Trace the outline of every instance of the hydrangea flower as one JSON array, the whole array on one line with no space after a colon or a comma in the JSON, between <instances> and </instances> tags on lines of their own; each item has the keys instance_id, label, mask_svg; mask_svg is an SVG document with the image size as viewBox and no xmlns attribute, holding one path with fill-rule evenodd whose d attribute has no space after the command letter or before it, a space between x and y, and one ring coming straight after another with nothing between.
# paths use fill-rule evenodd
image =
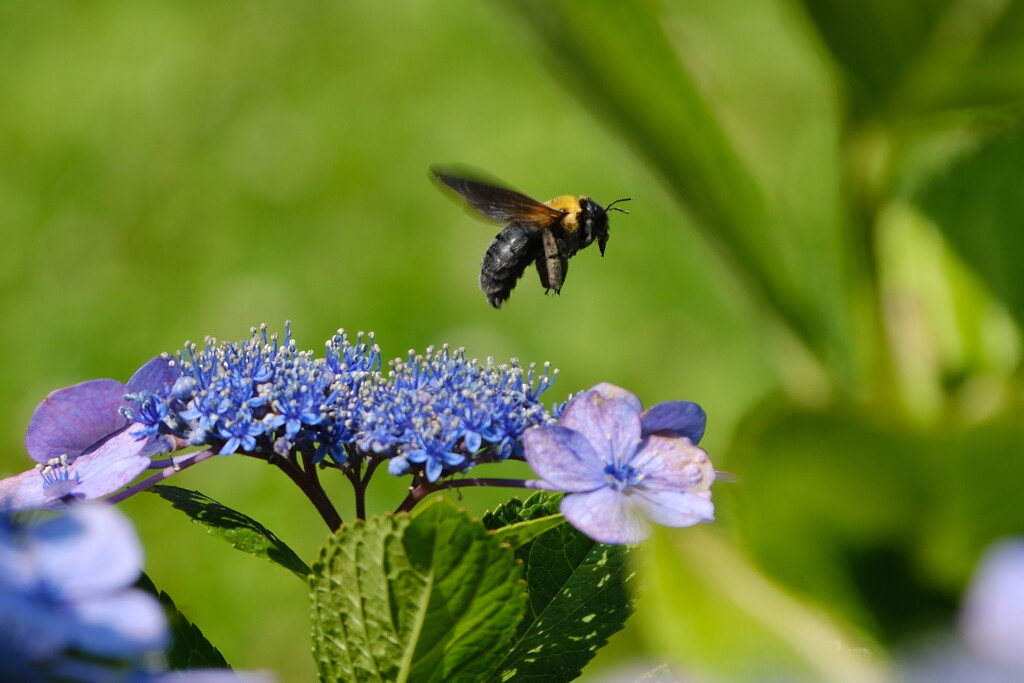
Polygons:
<instances>
[{"instance_id":1,"label":"hydrangea flower","mask_svg":"<svg viewBox=\"0 0 1024 683\"><path fill-rule=\"evenodd\" d=\"M566 492L559 509L571 524L595 540L606 543L638 543L650 534L651 522L672 527L682 527L713 520L714 511L709 489L716 475L707 454L696 445L703 434L706 419L702 408L690 402L661 403L644 412L637 396L611 384L601 384L571 399L558 424L527 431L523 436L525 458L542 480L535 487Z\"/></svg>"},{"instance_id":2,"label":"hydrangea flower","mask_svg":"<svg viewBox=\"0 0 1024 683\"><path fill-rule=\"evenodd\" d=\"M92 380L52 392L34 411L25 438L27 453L39 463L34 469L0 481L0 510L57 509L72 501L100 498L122 488L150 466L151 457L166 450L169 445L154 435L139 435L128 429L131 422L125 414L130 403L125 396L132 392L166 391L177 376L165 358L155 358L140 368L126 384L108 379Z\"/></svg>"},{"instance_id":3,"label":"hydrangea flower","mask_svg":"<svg viewBox=\"0 0 1024 683\"><path fill-rule=\"evenodd\" d=\"M1024 540L1014 539L1000 542L988 550L980 561L964 600L960 622L960 629L965 640L976 652L993 661L1011 667L1024 678L1024 631L1020 628L1024 621Z\"/></svg>"},{"instance_id":4,"label":"hydrangea flower","mask_svg":"<svg viewBox=\"0 0 1024 683\"><path fill-rule=\"evenodd\" d=\"M66 507L70 502L102 498L124 487L150 466L152 456L165 450L163 444L151 439L138 439L126 427L96 446L73 459L62 455L21 474L0 480L0 510L13 511L35 509L60 509Z\"/></svg>"},{"instance_id":5,"label":"hydrangea flower","mask_svg":"<svg viewBox=\"0 0 1024 683\"><path fill-rule=\"evenodd\" d=\"M287 324L283 336L269 335L264 324L245 343L222 343L208 337L203 348L189 342L178 356L163 355L144 365L126 385L112 380L93 380L53 392L35 411L25 440L30 455L41 464L34 470L0 481L0 509L58 508L72 501L110 496L116 502L212 456L239 454L260 458L281 468L303 491L333 530L342 523L318 481L318 468L340 469L355 486L357 515L363 515L366 485L372 472L383 462L393 475L412 474L417 494L438 489L442 478L464 473L477 464L523 457L520 439L525 430L554 421L539 397L556 378L548 366L524 368L515 360L503 365L467 358L463 350L443 346L394 360L385 372L374 336L360 333L352 343L342 330L327 341L322 358L297 348ZM148 468L161 471L118 492ZM202 450L175 456L175 452L195 447ZM170 453L169 459L153 460L158 453Z\"/></svg>"},{"instance_id":6,"label":"hydrangea flower","mask_svg":"<svg viewBox=\"0 0 1024 683\"><path fill-rule=\"evenodd\" d=\"M367 426L372 439L366 443L375 453L390 455L389 469L394 475L408 472L414 464L422 466L427 481L433 482L446 475L467 470L479 463L503 460L518 455L516 445L523 432L530 427L546 424L552 419L538 397L553 383L554 375L546 368L540 375L532 365L525 373L515 360L506 365L496 365L491 358L484 365L467 358L462 350L443 346L437 349L429 348L424 356L409 353L407 359L393 361L388 376L378 375L367 388L356 424Z\"/></svg>"},{"instance_id":7,"label":"hydrangea flower","mask_svg":"<svg viewBox=\"0 0 1024 683\"><path fill-rule=\"evenodd\" d=\"M130 683L269 683L274 679L264 672L240 673L224 669L169 672L158 667L161 653L170 645L171 635L163 608L154 596L133 586L141 574L142 549L129 520L111 506L93 504L75 506L64 514L41 521L20 519L0 514L0 644L0 680L27 683L108 683L115 680Z\"/></svg>"},{"instance_id":8,"label":"hydrangea flower","mask_svg":"<svg viewBox=\"0 0 1024 683\"><path fill-rule=\"evenodd\" d=\"M128 520L112 508L103 506L77 506L67 514L35 524L17 525L8 517L0 517L0 631L6 635L0 640L0 680L50 680L48 673L55 666L66 675L73 671L72 651L100 658L131 659L165 648L169 643L169 632L162 608L153 596L132 587L141 572L142 550Z\"/></svg>"},{"instance_id":9,"label":"hydrangea flower","mask_svg":"<svg viewBox=\"0 0 1024 683\"><path fill-rule=\"evenodd\" d=\"M1024 618L1024 538L1008 538L997 542L987 549L978 562L961 604L956 633L937 633L917 643L902 657L899 680L906 683L1018 683L1024 679L1024 634L1021 629Z\"/></svg>"}]
</instances>

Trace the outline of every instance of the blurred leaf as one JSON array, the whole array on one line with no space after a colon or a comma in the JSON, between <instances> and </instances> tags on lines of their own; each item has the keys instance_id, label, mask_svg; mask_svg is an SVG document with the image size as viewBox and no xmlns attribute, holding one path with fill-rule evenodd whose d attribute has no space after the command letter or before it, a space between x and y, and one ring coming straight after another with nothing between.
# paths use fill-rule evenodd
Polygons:
<instances>
[{"instance_id":1,"label":"blurred leaf","mask_svg":"<svg viewBox=\"0 0 1024 683\"><path fill-rule=\"evenodd\" d=\"M863 0L859 2L846 2L842 0L803 0L804 7L820 33L821 38L845 77L855 105L861 112L887 109L893 97L905 83L919 56L927 46L935 26L945 10L954 4L953 0L914 0L907 2L892 2L885 0Z\"/></svg>"},{"instance_id":2,"label":"blurred leaf","mask_svg":"<svg viewBox=\"0 0 1024 683\"><path fill-rule=\"evenodd\" d=\"M169 501L175 508L184 512L194 521L206 527L209 532L230 542L233 547L247 553L267 559L291 571L301 579L306 579L310 572L309 567L282 541L268 529L253 519L218 502L196 491L165 485L157 485L148 490Z\"/></svg>"},{"instance_id":3,"label":"blurred leaf","mask_svg":"<svg viewBox=\"0 0 1024 683\"><path fill-rule=\"evenodd\" d=\"M526 616L520 625L511 650L487 680L494 682L527 681L534 683L554 683L573 680L613 633L619 631L632 611L632 600L626 591L628 550L624 547L598 544L565 523L548 531L516 551L517 560L522 561L529 590L529 601ZM524 502L513 499L486 517L485 524L490 528L514 529L520 519L548 520L557 513L560 496L536 492Z\"/></svg>"},{"instance_id":4,"label":"blurred leaf","mask_svg":"<svg viewBox=\"0 0 1024 683\"><path fill-rule=\"evenodd\" d=\"M728 465L739 474L740 483L715 490L720 504L736 517L744 542L764 570L793 590L831 607L834 614L874 634L880 641L895 642L947 624L977 556L989 543L1008 535L1024 535L1024 509L1019 504L1019 487L1024 478L1024 429L1017 416L964 429L950 422L938 433L903 432L876 419L853 414L789 412L777 407L746 423Z\"/></svg>"},{"instance_id":5,"label":"blurred leaf","mask_svg":"<svg viewBox=\"0 0 1024 683\"><path fill-rule=\"evenodd\" d=\"M230 668L221 653L207 640L198 627L191 623L178 609L167 593L158 590L147 575L143 573L136 585L158 598L168 617L173 640L172 646L167 655L169 670L186 670L198 668Z\"/></svg>"},{"instance_id":6,"label":"blurred leaf","mask_svg":"<svg viewBox=\"0 0 1024 683\"><path fill-rule=\"evenodd\" d=\"M929 64L929 75L942 82L954 79L955 88L949 88L947 106L954 107L1001 106L1018 107L1024 94L1024 71L1017 66L1024 62L1024 3L1019 0L1006 0L992 3L962 3L973 15L958 18L956 23L950 22L950 30L960 34L959 42L951 52L959 64L950 62Z\"/></svg>"},{"instance_id":7,"label":"blurred leaf","mask_svg":"<svg viewBox=\"0 0 1024 683\"><path fill-rule=\"evenodd\" d=\"M743 542L766 572L792 589L832 608L833 613L884 640L894 640L946 619L952 607L949 594L929 580L920 560L926 529L942 509L942 459L929 443L855 414L801 412L776 406L748 421L737 438L738 447L730 454L729 468L739 474L739 483L717 491L720 501L736 515Z\"/></svg>"},{"instance_id":8,"label":"blurred leaf","mask_svg":"<svg viewBox=\"0 0 1024 683\"><path fill-rule=\"evenodd\" d=\"M955 588L963 586L970 576L977 558L987 546L1000 539L1011 536L1024 536L1024 506L1020 506L1020 490L1024 477L1024 427L1016 413L1002 420L992 421L962 432L941 437L941 446L935 449L937 480L943 484L936 512L926 517L928 528L927 566L936 579Z\"/></svg>"},{"instance_id":9,"label":"blurred leaf","mask_svg":"<svg viewBox=\"0 0 1024 683\"><path fill-rule=\"evenodd\" d=\"M733 548L708 527L660 531L642 550L643 556L638 564L646 590L641 599L647 632L664 657L684 664L693 671L709 670L718 675L714 680L747 681L776 680L839 683L879 683L888 680L884 667L849 629L822 611L791 597L763 577Z\"/></svg>"},{"instance_id":10,"label":"blurred leaf","mask_svg":"<svg viewBox=\"0 0 1024 683\"><path fill-rule=\"evenodd\" d=\"M854 107L854 119L876 116L913 115L940 109L1016 106L1024 93L1024 73L1014 66L1024 61L1024 3L1014 0L991 2L958 2L954 0L914 0L905 2L822 0L803 0L802 4L818 30L822 40L846 80Z\"/></svg>"},{"instance_id":11,"label":"blurred leaf","mask_svg":"<svg viewBox=\"0 0 1024 683\"><path fill-rule=\"evenodd\" d=\"M1011 132L991 135L922 177L911 179L911 196L939 227L946 238L963 259L1008 307L1019 323L1024 323L1024 233L1019 226L1024 212L1024 193L1020 192L1021 179L1024 175L1024 135L1018 125Z\"/></svg>"},{"instance_id":12,"label":"blurred leaf","mask_svg":"<svg viewBox=\"0 0 1024 683\"><path fill-rule=\"evenodd\" d=\"M313 571L314 649L321 680L390 681L481 681L501 659L522 615L526 600L516 558L476 522L446 499L438 499L424 506L415 517L387 516L343 527L325 546Z\"/></svg>"},{"instance_id":13,"label":"blurred leaf","mask_svg":"<svg viewBox=\"0 0 1024 683\"><path fill-rule=\"evenodd\" d=\"M930 218L905 198L891 200L878 216L875 228L879 289L884 306L895 375L901 380L896 386L903 400L903 414L918 425L934 425L945 420L949 410L970 421L977 421L1005 409L1006 390L1011 386L1020 361L1018 327L1013 317L974 270L962 260Z\"/></svg>"},{"instance_id":14,"label":"blurred leaf","mask_svg":"<svg viewBox=\"0 0 1024 683\"><path fill-rule=\"evenodd\" d=\"M509 4L524 17L546 48L563 78L589 109L607 118L627 141L658 171L681 202L696 215L718 245L725 247L731 262L754 292L844 379L849 379L860 356L852 351L852 345L865 340L851 331L855 316L850 284L858 275L859 245L845 241L841 220L832 220L805 234L794 232L787 207L770 208L764 192L740 156L693 74L684 68L664 30L654 2L517 0Z\"/></svg>"}]
</instances>

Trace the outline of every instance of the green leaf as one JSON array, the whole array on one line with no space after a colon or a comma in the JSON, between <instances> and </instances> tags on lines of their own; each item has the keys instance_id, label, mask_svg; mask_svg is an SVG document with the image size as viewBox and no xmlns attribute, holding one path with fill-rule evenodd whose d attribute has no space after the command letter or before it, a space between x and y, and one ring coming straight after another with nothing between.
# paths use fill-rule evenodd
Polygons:
<instances>
[{"instance_id":1,"label":"green leaf","mask_svg":"<svg viewBox=\"0 0 1024 683\"><path fill-rule=\"evenodd\" d=\"M517 549L533 540L544 533L565 523L564 517L558 513L533 520L524 521L512 524L493 531L492 535L501 542L507 545L513 549Z\"/></svg>"},{"instance_id":2,"label":"green leaf","mask_svg":"<svg viewBox=\"0 0 1024 683\"><path fill-rule=\"evenodd\" d=\"M1020 505L1020 482L1024 481L1024 427L1016 410L998 420L992 420L967 430L937 437L931 454L939 487L932 499L938 503L925 520L928 528L924 565L932 576L958 593L974 570L977 559L990 544L1005 537L1024 535L1024 506Z\"/></svg>"},{"instance_id":3,"label":"green leaf","mask_svg":"<svg viewBox=\"0 0 1024 683\"><path fill-rule=\"evenodd\" d=\"M1008 307L1019 323L1024 323L1024 232L1019 228L1024 211L1024 194L1020 190L1019 178L1024 177L1024 134L1019 127L1012 131L991 135L911 182L910 195L939 228L952 246L977 275Z\"/></svg>"},{"instance_id":4,"label":"green leaf","mask_svg":"<svg viewBox=\"0 0 1024 683\"><path fill-rule=\"evenodd\" d=\"M484 526L493 532L521 522L537 520L559 514L559 504L562 494L538 491L530 495L525 501L513 498L484 515L483 520Z\"/></svg>"},{"instance_id":5,"label":"green leaf","mask_svg":"<svg viewBox=\"0 0 1024 683\"><path fill-rule=\"evenodd\" d=\"M1024 62L1024 2L1013 0L1008 3L990 6L971 4L974 14L966 36L962 31L966 22L961 21L957 28L961 36L956 50L949 50L957 60L955 64L932 63L928 65L931 73L942 82L953 79L956 88L948 88L948 106L976 107L980 104L992 107L1009 107L1015 109L1019 104L1024 93L1024 71L1013 66Z\"/></svg>"},{"instance_id":6,"label":"green leaf","mask_svg":"<svg viewBox=\"0 0 1024 683\"><path fill-rule=\"evenodd\" d=\"M230 668L223 656L205 637L197 626L191 623L178 609L167 593L158 590L148 575L143 574L137 583L137 587L148 592L157 597L167 614L173 640L172 647L167 653L168 667L172 670L186 670L200 668Z\"/></svg>"},{"instance_id":7,"label":"green leaf","mask_svg":"<svg viewBox=\"0 0 1024 683\"><path fill-rule=\"evenodd\" d=\"M287 545L268 529L251 518L216 501L196 491L165 485L159 485L148 490L171 502L175 508L184 512L194 521L206 527L209 532L230 542L233 547L258 557L262 557L282 566L305 580L311 570Z\"/></svg>"},{"instance_id":8,"label":"green leaf","mask_svg":"<svg viewBox=\"0 0 1024 683\"><path fill-rule=\"evenodd\" d=\"M533 683L554 683L572 680L579 676L583 667L612 634L621 629L632 610L632 602L626 590L628 550L622 546L613 546L596 543L566 523L546 532L517 550L516 555L523 563L529 590L529 604L526 616L520 625L512 649L487 680L495 682L526 681ZM538 492L522 503L514 499L484 518L488 528L512 528L518 520L547 519L557 511L560 497Z\"/></svg>"},{"instance_id":9,"label":"green leaf","mask_svg":"<svg viewBox=\"0 0 1024 683\"><path fill-rule=\"evenodd\" d=\"M1024 507L1019 504L1020 481L1024 481L1024 426L1016 413L964 429L950 420L933 432L899 429L876 416L867 419L857 413L803 411L775 405L744 424L727 462L740 481L714 487L720 521L734 520L752 560L710 528L664 531L644 547L644 561L636 563L646 592L640 607L648 634L666 656L714 672L721 681L762 681L766 670L800 672L778 680L872 681L883 675L859 649L872 647L871 640L903 644L925 632L947 629L979 554L994 540L1024 533ZM856 635L850 624L871 635Z\"/></svg>"},{"instance_id":10,"label":"green leaf","mask_svg":"<svg viewBox=\"0 0 1024 683\"><path fill-rule=\"evenodd\" d=\"M376 518L344 527L328 542L314 566L311 581L314 616L314 649L322 681L482 681L501 658L523 614L526 601L520 568L512 552L487 533L484 527L444 498L426 504L414 518L403 515Z\"/></svg>"}]
</instances>

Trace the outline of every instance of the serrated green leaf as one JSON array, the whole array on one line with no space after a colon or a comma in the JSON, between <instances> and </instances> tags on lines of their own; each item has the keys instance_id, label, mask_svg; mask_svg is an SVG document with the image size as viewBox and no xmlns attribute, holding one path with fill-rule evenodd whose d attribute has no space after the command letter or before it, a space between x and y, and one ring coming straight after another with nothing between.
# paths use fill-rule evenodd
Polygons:
<instances>
[{"instance_id":1,"label":"serrated green leaf","mask_svg":"<svg viewBox=\"0 0 1024 683\"><path fill-rule=\"evenodd\" d=\"M538 491L532 494L524 501L514 497L483 516L484 526L488 529L494 531L510 525L559 514L559 503L563 494Z\"/></svg>"},{"instance_id":2,"label":"serrated green leaf","mask_svg":"<svg viewBox=\"0 0 1024 683\"><path fill-rule=\"evenodd\" d=\"M526 598L519 567L512 552L487 533L483 526L443 498L425 505L414 518L403 515L376 518L344 527L324 548L311 576L314 617L314 647L321 680L426 682L457 681L476 682L483 680L505 652L525 609Z\"/></svg>"},{"instance_id":3,"label":"serrated green leaf","mask_svg":"<svg viewBox=\"0 0 1024 683\"><path fill-rule=\"evenodd\" d=\"M492 682L527 681L531 683L555 683L572 680L579 676L583 667L612 634L621 629L632 610L632 603L625 586L628 576L626 547L597 544L566 523L546 532L518 550L515 555L523 562L529 591L529 605L526 616L519 628L512 649L487 680ZM512 528L518 520L547 519L556 511L560 497L538 492L522 503L516 500L511 501L484 519L489 528Z\"/></svg>"},{"instance_id":4,"label":"serrated green leaf","mask_svg":"<svg viewBox=\"0 0 1024 683\"><path fill-rule=\"evenodd\" d=\"M182 511L194 521L205 527L209 532L230 542L233 547L247 553L267 559L286 568L302 579L306 579L310 572L309 567L282 541L268 529L253 519L214 500L199 492L172 486L158 485L149 490L172 503L173 507Z\"/></svg>"},{"instance_id":5,"label":"serrated green leaf","mask_svg":"<svg viewBox=\"0 0 1024 683\"><path fill-rule=\"evenodd\" d=\"M167 653L168 666L169 670L187 670L201 668L230 668L223 656L206 638L197 626L191 623L178 609L167 593L159 591L148 576L144 573L137 582L137 587L148 592L157 597L167 614L173 640L171 649Z\"/></svg>"}]
</instances>

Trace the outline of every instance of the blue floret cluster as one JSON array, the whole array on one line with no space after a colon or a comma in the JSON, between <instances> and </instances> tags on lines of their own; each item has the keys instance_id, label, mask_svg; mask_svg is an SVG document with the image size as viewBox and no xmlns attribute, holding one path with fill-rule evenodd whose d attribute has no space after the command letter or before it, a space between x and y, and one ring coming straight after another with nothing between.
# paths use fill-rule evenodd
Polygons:
<instances>
[{"instance_id":1,"label":"blue floret cluster","mask_svg":"<svg viewBox=\"0 0 1024 683\"><path fill-rule=\"evenodd\" d=\"M359 334L352 343L342 330L328 340L323 358L297 348L287 326L283 336L268 335L265 325L242 343L221 343L209 338L203 348L189 343L181 354L166 361L178 378L172 383L133 393L124 414L138 425L133 433L141 439L165 435L190 444L214 447L222 455L242 453L268 459L304 454L315 464L327 460L338 466L357 460L387 463L391 474L418 473L432 483L445 475L466 471L477 463L522 457L520 437L526 429L554 421L539 397L553 382L556 372L531 366L524 369L515 361L500 365L467 358L463 350L445 346L392 361L385 372L374 336Z\"/></svg>"}]
</instances>

